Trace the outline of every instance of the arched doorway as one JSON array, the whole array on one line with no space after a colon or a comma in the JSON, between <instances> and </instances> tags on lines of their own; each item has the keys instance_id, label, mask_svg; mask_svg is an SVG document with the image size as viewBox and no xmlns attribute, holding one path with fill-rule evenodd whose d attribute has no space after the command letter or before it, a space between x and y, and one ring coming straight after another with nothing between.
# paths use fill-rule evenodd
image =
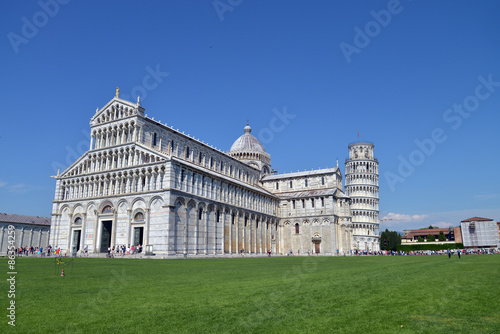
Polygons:
<instances>
[{"instance_id":1,"label":"arched doorway","mask_svg":"<svg viewBox=\"0 0 500 334\"><path fill-rule=\"evenodd\" d=\"M321 245L321 237L319 233L314 233L312 239L312 240L314 247L314 253L319 254L321 250L320 243Z\"/></svg>"}]
</instances>

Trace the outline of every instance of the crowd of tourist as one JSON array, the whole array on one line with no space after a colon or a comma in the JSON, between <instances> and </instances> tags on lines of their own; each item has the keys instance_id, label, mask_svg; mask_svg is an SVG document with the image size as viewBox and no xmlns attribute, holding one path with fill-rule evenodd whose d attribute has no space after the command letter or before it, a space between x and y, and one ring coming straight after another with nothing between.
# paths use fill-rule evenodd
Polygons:
<instances>
[{"instance_id":1,"label":"crowd of tourist","mask_svg":"<svg viewBox=\"0 0 500 334\"><path fill-rule=\"evenodd\" d=\"M435 250L399 251L384 251L354 250L339 252L337 249L337 256L409 256L413 255L417 256L428 255L449 255L460 254L464 255L479 254L496 254L500 253L500 249L452 249L448 250ZM37 257L62 256L66 256L66 254L62 254L60 247L52 247L50 244L47 248L39 247L21 247L15 249L15 256L33 256ZM142 245L135 245L127 246L123 245L119 246L108 247L107 253L107 257L113 257L129 255L134 255L142 253L143 249ZM88 256L88 246L84 246L86 247L80 251L80 256ZM306 255L320 255L319 252L308 251ZM296 256L291 249L287 254L287 256ZM296 255L300 256L301 254L299 249ZM271 251L268 251L268 256L271 256ZM243 251L241 253L243 256Z\"/></svg>"},{"instance_id":2,"label":"crowd of tourist","mask_svg":"<svg viewBox=\"0 0 500 334\"><path fill-rule=\"evenodd\" d=\"M107 257L123 256L128 255L133 255L137 254L142 253L142 245L138 244L140 245L136 245L126 246L125 245L119 246L108 247Z\"/></svg>"},{"instance_id":3,"label":"crowd of tourist","mask_svg":"<svg viewBox=\"0 0 500 334\"><path fill-rule=\"evenodd\" d=\"M15 249L14 252L16 257L27 256L39 257L62 256L72 256L76 255L83 256L88 256L88 246L86 246L80 250L78 254L62 254L60 247L53 247L50 245L45 248L41 247L20 247ZM141 253L143 249L142 245L135 245L129 246L121 245L123 246L112 247L108 247L107 256L111 257L129 255L133 255Z\"/></svg>"},{"instance_id":4,"label":"crowd of tourist","mask_svg":"<svg viewBox=\"0 0 500 334\"><path fill-rule=\"evenodd\" d=\"M60 251L60 248L54 249L50 245L44 249L43 247L26 247L28 246L17 248L15 250L15 256L32 256L39 257L50 256L55 254L59 255Z\"/></svg>"},{"instance_id":5,"label":"crowd of tourist","mask_svg":"<svg viewBox=\"0 0 500 334\"><path fill-rule=\"evenodd\" d=\"M454 255L459 253L464 255L477 254L496 254L500 253L500 249L451 249L449 250L436 250L438 251L430 250L426 250L408 251L410 252L402 251L380 251L376 252L366 251L350 251L355 255L359 256L364 255L392 256L403 256L414 255L418 256L423 255L447 255L449 254Z\"/></svg>"},{"instance_id":6,"label":"crowd of tourist","mask_svg":"<svg viewBox=\"0 0 500 334\"><path fill-rule=\"evenodd\" d=\"M408 251L410 252L402 251L383 250L379 251L361 250L357 250L341 251L337 250L337 256L389 256L428 255L446 255L450 254L452 255L460 253L464 255L477 254L496 254L500 253L500 249L451 249L449 250L440 250L434 251L428 250ZM306 254L310 256L315 254L320 256L319 252L308 251ZM286 255L289 256L295 256L293 251L289 250ZM299 257L301 253L299 249L296 253Z\"/></svg>"}]
</instances>

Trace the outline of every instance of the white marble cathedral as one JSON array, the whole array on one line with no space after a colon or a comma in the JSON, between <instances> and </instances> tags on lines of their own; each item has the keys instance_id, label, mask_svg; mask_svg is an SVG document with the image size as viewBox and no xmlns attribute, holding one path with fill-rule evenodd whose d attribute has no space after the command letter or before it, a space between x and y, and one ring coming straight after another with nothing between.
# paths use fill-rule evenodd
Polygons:
<instances>
[{"instance_id":1,"label":"white marble cathedral","mask_svg":"<svg viewBox=\"0 0 500 334\"><path fill-rule=\"evenodd\" d=\"M169 256L203 255L216 256L244 253L253 254L266 254L269 249L273 254L302 253L312 252L324 255L351 254L352 250L379 250L379 228L378 161L373 155L373 144L360 142L349 145L349 157L346 161L345 193L343 188L341 171L338 167L286 174L271 173L271 158L262 145L251 133L250 125L244 128L244 134L236 140L229 151L225 153L148 117L138 102L134 103L120 99L117 89L117 95L92 117L90 149L57 177L51 224L50 244L68 253L80 250L87 246L90 253L106 252L109 247L124 245L149 245L155 254Z\"/></svg>"}]
</instances>

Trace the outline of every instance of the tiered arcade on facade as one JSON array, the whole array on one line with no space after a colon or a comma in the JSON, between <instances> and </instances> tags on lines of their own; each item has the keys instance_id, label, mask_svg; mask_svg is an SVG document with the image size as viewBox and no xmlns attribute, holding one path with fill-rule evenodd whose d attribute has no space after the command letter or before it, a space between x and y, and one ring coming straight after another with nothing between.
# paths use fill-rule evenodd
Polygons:
<instances>
[{"instance_id":1,"label":"tiered arcade on facade","mask_svg":"<svg viewBox=\"0 0 500 334\"><path fill-rule=\"evenodd\" d=\"M379 242L379 197L378 174L378 161L373 155L374 144L369 143L365 143L358 142L349 145L349 157L346 162L345 190L351 201L352 229L353 233L353 247L356 249L374 249Z\"/></svg>"},{"instance_id":2,"label":"tiered arcade on facade","mask_svg":"<svg viewBox=\"0 0 500 334\"><path fill-rule=\"evenodd\" d=\"M167 256L253 254L300 252L326 254L348 254L355 249L378 251L378 243L373 242L378 234L378 172L373 155L373 144L369 152L369 178L373 184L360 183L364 192L374 191L370 196L358 196L354 180L361 170L354 164L346 164L346 172L349 176L349 191L353 192L353 198L343 192L341 172L338 167L304 172L275 175L271 173L271 158L262 145L251 133L251 128L247 125L242 136L236 140L229 151L225 153L146 116L141 105L120 99L118 95L92 116L90 149L64 171L56 176L56 188L53 206L50 244L72 253L87 247L90 253L106 252L110 248L126 245L150 245L155 253Z\"/></svg>"}]
</instances>

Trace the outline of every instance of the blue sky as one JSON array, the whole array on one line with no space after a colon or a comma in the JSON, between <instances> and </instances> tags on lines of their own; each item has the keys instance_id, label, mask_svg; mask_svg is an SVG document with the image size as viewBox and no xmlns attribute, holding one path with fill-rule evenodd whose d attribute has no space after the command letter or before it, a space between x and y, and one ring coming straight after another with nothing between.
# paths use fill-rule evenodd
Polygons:
<instances>
[{"instance_id":1,"label":"blue sky","mask_svg":"<svg viewBox=\"0 0 500 334\"><path fill-rule=\"evenodd\" d=\"M477 215L500 221L499 133L500 113L500 28L498 1L250 1L246 0L194 1L7 1L0 3L2 121L0 125L0 212L50 216L57 168L68 166L88 149L89 119L113 97L118 85L121 96L135 101L139 93L147 114L226 151L241 134L247 120L272 157L272 165L279 173L336 166L337 158L343 173L348 144L359 139L373 142L380 165L380 193L381 229L401 230L426 226L457 226L462 219Z\"/></svg>"}]
</instances>

